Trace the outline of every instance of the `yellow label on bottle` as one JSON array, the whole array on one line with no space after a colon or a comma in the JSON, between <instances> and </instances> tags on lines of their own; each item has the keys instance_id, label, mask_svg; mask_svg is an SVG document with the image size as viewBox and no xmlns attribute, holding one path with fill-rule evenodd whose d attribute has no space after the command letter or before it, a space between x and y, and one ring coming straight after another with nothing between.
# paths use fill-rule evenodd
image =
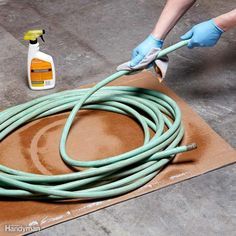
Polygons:
<instances>
[{"instance_id":1,"label":"yellow label on bottle","mask_svg":"<svg viewBox=\"0 0 236 236\"><path fill-rule=\"evenodd\" d=\"M52 70L52 66L50 62L45 61L35 58L33 60L32 58L30 72L31 83L33 87L43 87L49 85L51 85L53 77Z\"/></svg>"}]
</instances>

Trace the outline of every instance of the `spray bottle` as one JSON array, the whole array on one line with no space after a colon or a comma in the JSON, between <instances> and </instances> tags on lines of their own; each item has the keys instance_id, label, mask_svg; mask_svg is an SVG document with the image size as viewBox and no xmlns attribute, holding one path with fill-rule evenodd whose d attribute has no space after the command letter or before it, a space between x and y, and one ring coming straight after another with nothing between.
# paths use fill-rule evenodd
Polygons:
<instances>
[{"instance_id":1,"label":"spray bottle","mask_svg":"<svg viewBox=\"0 0 236 236\"><path fill-rule=\"evenodd\" d=\"M55 69L54 65L53 58L49 55L40 51L39 52L39 48L38 37L41 37L42 41L44 41L43 36L44 33L45 35L45 30L30 30L24 34L24 40L28 40L29 42L28 59L28 79L29 87L33 90L41 90L50 89L54 87L55 87Z\"/></svg>"}]
</instances>

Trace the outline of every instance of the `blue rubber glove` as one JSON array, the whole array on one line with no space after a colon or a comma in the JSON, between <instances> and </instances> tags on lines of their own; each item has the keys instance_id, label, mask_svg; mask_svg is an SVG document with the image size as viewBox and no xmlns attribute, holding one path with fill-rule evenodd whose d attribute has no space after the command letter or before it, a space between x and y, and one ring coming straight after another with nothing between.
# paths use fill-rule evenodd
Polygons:
<instances>
[{"instance_id":1,"label":"blue rubber glove","mask_svg":"<svg viewBox=\"0 0 236 236\"><path fill-rule=\"evenodd\" d=\"M132 57L130 62L130 66L133 67L139 64L144 58L151 50L151 49L156 48L161 48L163 44L163 40L156 39L153 35L149 35L145 40L134 49L133 49L132 53Z\"/></svg>"},{"instance_id":2,"label":"blue rubber glove","mask_svg":"<svg viewBox=\"0 0 236 236\"><path fill-rule=\"evenodd\" d=\"M218 41L224 31L217 26L214 22L212 18L211 20L206 21L196 25L190 30L188 32L181 36L181 39L184 40L190 39L190 40L187 46L189 47L187 48L202 47L211 47L215 45Z\"/></svg>"}]
</instances>

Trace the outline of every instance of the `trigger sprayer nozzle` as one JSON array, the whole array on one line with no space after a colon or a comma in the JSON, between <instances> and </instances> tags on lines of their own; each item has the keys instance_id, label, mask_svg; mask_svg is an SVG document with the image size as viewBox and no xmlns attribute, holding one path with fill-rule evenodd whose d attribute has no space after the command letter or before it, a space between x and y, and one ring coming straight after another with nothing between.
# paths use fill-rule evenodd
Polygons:
<instances>
[{"instance_id":1,"label":"trigger sprayer nozzle","mask_svg":"<svg viewBox=\"0 0 236 236\"><path fill-rule=\"evenodd\" d=\"M27 31L24 35L24 40L27 40L31 42L35 42L33 43L37 42L37 38L39 37L41 38L43 42L45 42L43 36L44 33L45 35L45 30L43 29L39 29L41 30L31 30Z\"/></svg>"}]
</instances>

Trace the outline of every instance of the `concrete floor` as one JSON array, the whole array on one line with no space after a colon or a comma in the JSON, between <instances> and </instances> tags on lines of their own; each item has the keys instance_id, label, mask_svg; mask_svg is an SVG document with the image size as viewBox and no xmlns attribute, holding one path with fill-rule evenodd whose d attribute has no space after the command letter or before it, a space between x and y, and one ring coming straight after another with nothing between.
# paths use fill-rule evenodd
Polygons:
<instances>
[{"instance_id":1,"label":"concrete floor","mask_svg":"<svg viewBox=\"0 0 236 236\"><path fill-rule=\"evenodd\" d=\"M131 49L148 35L161 11L165 1L149 0L97 0L93 1L87 0L36 0L32 1L0 0L0 99L2 108L24 102L36 97L61 90L74 88L84 84L100 80L114 71L117 65L129 59ZM99 211L50 228L34 234L39 236L46 235L180 235L236 235L236 165L232 165L198 177L160 190L155 192ZM236 68L236 31L232 30L224 35L216 47L209 49L198 49L190 50L186 48L175 52L170 57L171 62L166 81L167 85L188 102L211 126L215 130L234 147L236 147L236 80L235 76ZM22 40L23 32L32 28L45 28L47 33L45 37L46 43L40 43L43 50L54 56L55 60L58 80L56 88L50 91L34 92L27 87L26 79L26 65L27 43ZM235 1L203 0L197 3L182 19L173 30L166 41L166 45L179 41L180 35L190 28L194 24L228 11L235 8Z\"/></svg>"}]
</instances>

